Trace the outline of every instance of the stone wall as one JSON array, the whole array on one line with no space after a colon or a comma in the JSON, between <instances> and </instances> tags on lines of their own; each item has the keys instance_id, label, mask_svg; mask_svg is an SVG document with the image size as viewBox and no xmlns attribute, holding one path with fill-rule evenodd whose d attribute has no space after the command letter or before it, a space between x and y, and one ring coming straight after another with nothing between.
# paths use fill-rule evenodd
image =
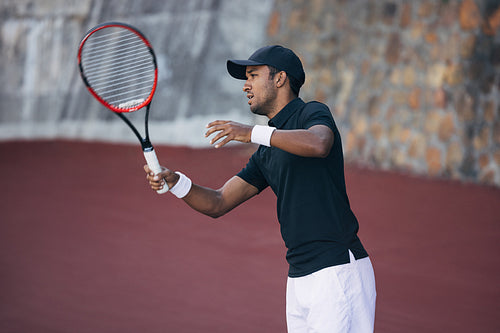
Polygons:
<instances>
[{"instance_id":1,"label":"stone wall","mask_svg":"<svg viewBox=\"0 0 500 333\"><path fill-rule=\"evenodd\" d=\"M303 99L317 99L329 105L341 130L347 160L376 168L401 170L419 174L500 185L500 1L476 0L453 1L437 0L410 1L402 0L383 1L341 0L276 0L267 28L269 42L286 45L297 51L304 61L307 77L302 93Z\"/></svg>"}]
</instances>

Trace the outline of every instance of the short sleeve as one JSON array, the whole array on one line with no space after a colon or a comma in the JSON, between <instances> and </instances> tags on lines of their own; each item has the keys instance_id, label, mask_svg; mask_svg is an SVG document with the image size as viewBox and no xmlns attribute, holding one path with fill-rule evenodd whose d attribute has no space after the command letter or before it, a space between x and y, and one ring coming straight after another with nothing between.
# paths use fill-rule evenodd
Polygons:
<instances>
[{"instance_id":1,"label":"short sleeve","mask_svg":"<svg viewBox=\"0 0 500 333\"><path fill-rule=\"evenodd\" d=\"M252 155L247 164L237 175L239 177L251 185L255 186L260 192L269 186L267 182L258 165L258 154L262 148L258 148L260 149Z\"/></svg>"},{"instance_id":2,"label":"short sleeve","mask_svg":"<svg viewBox=\"0 0 500 333\"><path fill-rule=\"evenodd\" d=\"M332 115L329 109L325 104L317 102L308 102L305 106L303 111L301 115L301 124L304 129L307 129L315 125L323 125L328 126L331 130L335 132L336 128Z\"/></svg>"}]
</instances>

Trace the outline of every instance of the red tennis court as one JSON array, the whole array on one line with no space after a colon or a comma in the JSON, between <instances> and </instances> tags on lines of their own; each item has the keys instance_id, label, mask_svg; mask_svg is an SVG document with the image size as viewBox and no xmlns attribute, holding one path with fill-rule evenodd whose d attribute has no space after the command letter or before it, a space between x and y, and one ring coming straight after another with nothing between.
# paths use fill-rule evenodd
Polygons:
<instances>
[{"instance_id":1,"label":"red tennis court","mask_svg":"<svg viewBox=\"0 0 500 333\"><path fill-rule=\"evenodd\" d=\"M276 218L274 194L268 190L220 219L214 220L191 210L180 200L169 194L160 196L150 190L145 180L142 150L136 145L128 145L59 141L25 142L0 142L1 221L0 229L0 332L177 332L286 332L284 298L287 268L284 257L285 252ZM354 210L360 221L360 236L371 256L377 280L377 301L376 332L499 332L500 326L498 319L500 292L500 190L496 188L421 178L348 166L346 170L348 193ZM184 172L199 184L216 187L240 170L252 152L246 145L217 150L157 147L159 158L170 167Z\"/></svg>"}]
</instances>

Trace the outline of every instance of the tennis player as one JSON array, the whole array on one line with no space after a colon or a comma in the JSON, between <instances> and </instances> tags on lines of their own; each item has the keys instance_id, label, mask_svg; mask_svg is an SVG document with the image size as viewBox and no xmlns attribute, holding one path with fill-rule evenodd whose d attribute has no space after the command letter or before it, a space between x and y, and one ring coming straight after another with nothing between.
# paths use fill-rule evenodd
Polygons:
<instances>
[{"instance_id":1,"label":"tennis player","mask_svg":"<svg viewBox=\"0 0 500 333\"><path fill-rule=\"evenodd\" d=\"M268 126L250 126L226 120L217 120L208 124L206 135L217 148L233 141L259 144L258 150L253 154L244 168L217 190L196 185L185 175L162 167L162 172L155 177L146 165L147 180L155 191L167 185L173 194L182 199L195 210L215 218L221 216L261 192L269 186L277 196L277 213L283 239L287 248L286 258L289 264L286 297L287 328L289 333L324 332L372 332L374 327L376 291L374 274L371 262L358 236L358 222L351 209L346 191L341 137L328 107L318 101L306 103L298 97L299 91L305 80L305 75L301 61L292 50L276 45L261 48L252 54L248 60L228 60L227 67L229 74L237 79L245 80L243 87L252 113L269 117Z\"/></svg>"}]
</instances>

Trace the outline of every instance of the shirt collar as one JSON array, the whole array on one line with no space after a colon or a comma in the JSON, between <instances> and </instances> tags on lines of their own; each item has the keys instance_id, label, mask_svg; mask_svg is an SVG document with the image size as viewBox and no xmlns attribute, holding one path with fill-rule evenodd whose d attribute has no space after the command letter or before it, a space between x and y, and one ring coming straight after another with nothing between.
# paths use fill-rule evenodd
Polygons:
<instances>
[{"instance_id":1,"label":"shirt collar","mask_svg":"<svg viewBox=\"0 0 500 333\"><path fill-rule=\"evenodd\" d=\"M278 112L278 114L268 121L268 125L273 127L280 128L284 125L289 118L302 106L306 103L300 98L296 98L291 101L282 109Z\"/></svg>"}]
</instances>

